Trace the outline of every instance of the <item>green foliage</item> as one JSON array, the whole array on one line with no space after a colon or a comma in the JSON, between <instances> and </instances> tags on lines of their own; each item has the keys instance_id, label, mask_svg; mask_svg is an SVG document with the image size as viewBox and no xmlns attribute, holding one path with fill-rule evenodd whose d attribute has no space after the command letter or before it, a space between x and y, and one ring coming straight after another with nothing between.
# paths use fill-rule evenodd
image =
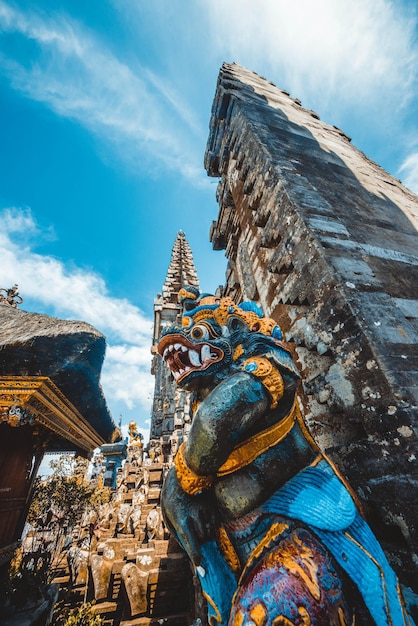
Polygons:
<instances>
[{"instance_id":1,"label":"green foliage","mask_svg":"<svg viewBox=\"0 0 418 626\"><path fill-rule=\"evenodd\" d=\"M112 492L111 488L107 487L96 487L93 492L89 500L89 506L93 509L97 514L101 505L107 503L111 500Z\"/></svg>"},{"instance_id":2,"label":"green foliage","mask_svg":"<svg viewBox=\"0 0 418 626\"><path fill-rule=\"evenodd\" d=\"M101 504L109 502L111 497L111 489L107 487L91 487L85 481L85 477L88 467L88 460L68 454L61 456L57 459L51 460L50 466L53 471L51 475L45 479L37 478L35 483L32 500L27 519L30 524L37 526L39 519L52 509L67 527L72 527L79 522L83 513L87 509L93 509L97 514Z\"/></svg>"},{"instance_id":3,"label":"green foliage","mask_svg":"<svg viewBox=\"0 0 418 626\"><path fill-rule=\"evenodd\" d=\"M43 599L43 592L46 588L48 583L49 558L50 554L40 551L31 553L23 556L21 548L17 548L9 567L9 573L8 578L3 578L0 593L0 617L2 614L2 608L9 606L13 606L21 608Z\"/></svg>"},{"instance_id":4,"label":"green foliage","mask_svg":"<svg viewBox=\"0 0 418 626\"><path fill-rule=\"evenodd\" d=\"M108 502L111 496L111 489L103 487L91 487L85 480L88 464L87 460L67 454L49 462L53 473L45 479L37 478L27 519L30 524L38 528L36 550L22 555L22 551L18 550L9 570L9 576L0 589L0 614L2 602L9 606L21 607L34 600L41 599L48 585L50 574L49 567L56 557L61 545L61 540L67 531L79 524L85 510L94 510L97 514L101 504ZM88 604L77 609L57 622L60 626L102 626L102 620L90 611L92 605ZM46 535L49 540L48 547L38 539Z\"/></svg>"},{"instance_id":5,"label":"green foliage","mask_svg":"<svg viewBox=\"0 0 418 626\"><path fill-rule=\"evenodd\" d=\"M94 603L87 603L72 610L63 625L64 626L102 626L103 622L99 615L96 615L91 612L91 608Z\"/></svg>"},{"instance_id":6,"label":"green foliage","mask_svg":"<svg viewBox=\"0 0 418 626\"><path fill-rule=\"evenodd\" d=\"M29 523L36 526L40 517L44 516L49 510L53 509L55 513L63 522L67 526L72 527L79 521L90 500L94 493L94 489L88 486L83 480L87 469L88 461L84 459L78 459L69 454L61 456L58 460L53 460L49 463L54 472L45 479L37 478L34 488L32 500L27 519Z\"/></svg>"}]
</instances>

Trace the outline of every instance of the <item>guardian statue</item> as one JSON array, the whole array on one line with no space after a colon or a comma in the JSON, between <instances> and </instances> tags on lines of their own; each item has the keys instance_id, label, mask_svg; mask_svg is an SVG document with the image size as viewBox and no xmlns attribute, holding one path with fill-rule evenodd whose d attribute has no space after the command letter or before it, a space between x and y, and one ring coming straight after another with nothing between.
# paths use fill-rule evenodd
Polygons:
<instances>
[{"instance_id":1,"label":"guardian statue","mask_svg":"<svg viewBox=\"0 0 418 626\"><path fill-rule=\"evenodd\" d=\"M166 524L188 554L196 569L208 607L209 623L236 626L350 626L364 624L383 626L414 626L405 609L398 581L374 535L362 516L354 494L334 466L313 441L301 417L297 394L299 373L281 330L274 320L265 318L256 303L246 302L238 305L230 299L198 294L196 287L183 287L178 294L183 307L181 326L172 325L163 331L157 350L169 367L178 386L194 393L195 411L187 442L181 445L165 481L162 494L162 506Z\"/></svg>"}]
</instances>

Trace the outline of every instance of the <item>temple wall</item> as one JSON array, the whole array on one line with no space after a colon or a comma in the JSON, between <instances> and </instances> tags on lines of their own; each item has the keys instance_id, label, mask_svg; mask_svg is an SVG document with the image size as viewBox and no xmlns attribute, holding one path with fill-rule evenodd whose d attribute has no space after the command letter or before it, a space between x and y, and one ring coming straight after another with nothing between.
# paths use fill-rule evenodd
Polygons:
<instances>
[{"instance_id":1,"label":"temple wall","mask_svg":"<svg viewBox=\"0 0 418 626\"><path fill-rule=\"evenodd\" d=\"M295 348L303 379L302 398L307 422L314 437L358 493L366 515L403 582L410 585L418 564L416 526L418 511L416 430L417 426L418 260L418 198L351 145L350 141L340 129L322 123L314 112L303 109L299 102L255 74L239 66L223 64L213 105L205 163L209 175L220 178L217 194L219 214L209 233L214 249L224 250L229 261L224 292L236 300L253 299L282 326Z\"/></svg>"}]
</instances>

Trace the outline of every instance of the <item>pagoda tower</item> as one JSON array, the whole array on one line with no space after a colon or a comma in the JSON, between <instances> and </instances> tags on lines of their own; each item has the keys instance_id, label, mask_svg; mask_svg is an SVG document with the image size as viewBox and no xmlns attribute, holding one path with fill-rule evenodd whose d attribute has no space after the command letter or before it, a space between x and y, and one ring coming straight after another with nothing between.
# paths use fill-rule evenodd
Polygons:
<instances>
[{"instance_id":1,"label":"pagoda tower","mask_svg":"<svg viewBox=\"0 0 418 626\"><path fill-rule=\"evenodd\" d=\"M154 320L153 343L151 350L154 356L151 371L155 376L155 387L151 422L149 450L152 454L160 456L164 462L170 463L179 446L187 437L191 421L191 413L190 394L177 388L169 369L157 353L157 345L162 329L166 326L173 323L181 313L181 308L177 301L178 294L183 285L189 285L199 287L199 283L191 249L184 233L180 229L173 246L171 259L162 291L154 301Z\"/></svg>"}]
</instances>

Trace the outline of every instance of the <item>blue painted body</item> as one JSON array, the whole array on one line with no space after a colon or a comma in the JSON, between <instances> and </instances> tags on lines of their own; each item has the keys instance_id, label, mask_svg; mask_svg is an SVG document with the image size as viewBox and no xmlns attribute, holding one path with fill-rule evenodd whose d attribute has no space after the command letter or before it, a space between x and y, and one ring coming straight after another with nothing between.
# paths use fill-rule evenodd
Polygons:
<instances>
[{"instance_id":1,"label":"blue painted body","mask_svg":"<svg viewBox=\"0 0 418 626\"><path fill-rule=\"evenodd\" d=\"M312 440L300 419L292 418L297 407L296 390L299 374L280 329L274 321L264 318L254 302L238 306L227 298L200 295L195 288L183 288L180 293L185 307L181 327L175 326L165 329L159 345L159 352L171 369L178 385L193 392L199 405L194 417L187 444L180 450L163 486L162 505L166 524L187 552L195 566L207 601L209 624L271 626L351 626L359 615L378 626L414 626L404 607L397 579L373 533L362 517L346 485Z\"/></svg>"},{"instance_id":2,"label":"blue painted body","mask_svg":"<svg viewBox=\"0 0 418 626\"><path fill-rule=\"evenodd\" d=\"M303 522L328 549L334 558L355 584L364 600L365 604L377 626L415 626L412 618L407 615L399 592L398 581L371 529L361 516L350 494L327 461L323 459L318 465L304 469L259 508L258 513L275 513L286 518ZM218 608L221 615L221 623L228 624L233 596L238 589L237 581L223 559L216 542L212 541L202 546L202 564L207 573L204 577L200 576L202 588ZM218 616L212 605L208 603L209 620L218 621Z\"/></svg>"}]
</instances>

